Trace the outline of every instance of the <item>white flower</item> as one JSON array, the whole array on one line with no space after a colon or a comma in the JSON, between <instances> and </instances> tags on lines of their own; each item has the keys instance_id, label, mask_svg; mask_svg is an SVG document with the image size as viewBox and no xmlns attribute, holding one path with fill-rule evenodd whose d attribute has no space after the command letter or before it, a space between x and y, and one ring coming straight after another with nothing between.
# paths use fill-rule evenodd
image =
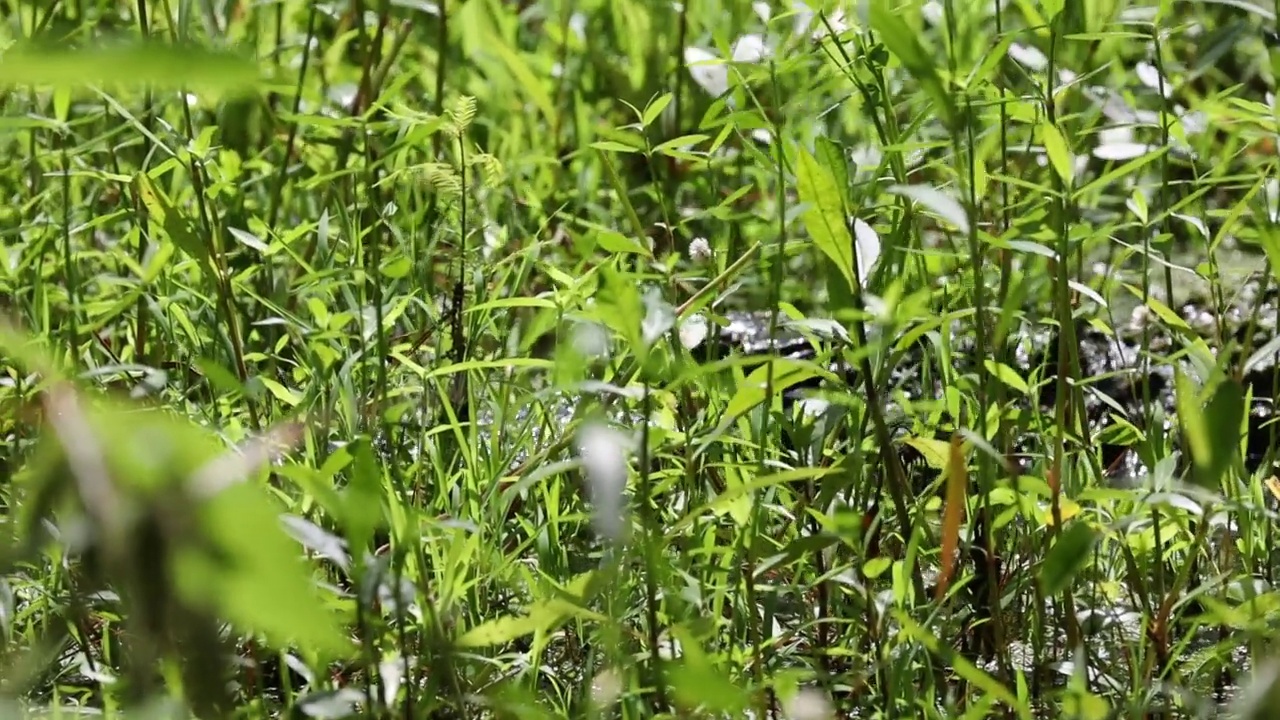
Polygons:
<instances>
[{"instance_id":1,"label":"white flower","mask_svg":"<svg viewBox=\"0 0 1280 720\"><path fill-rule=\"evenodd\" d=\"M689 245L688 252L689 259L694 262L699 263L709 260L713 254L711 247L706 239L702 237L697 237L692 240Z\"/></svg>"},{"instance_id":2,"label":"white flower","mask_svg":"<svg viewBox=\"0 0 1280 720\"><path fill-rule=\"evenodd\" d=\"M587 481L590 500L593 507L593 523L598 535L613 542L622 539L624 526L624 492L626 487L628 471L627 461L630 443L622 432L597 424L587 424L579 432L577 440L578 449Z\"/></svg>"},{"instance_id":3,"label":"white flower","mask_svg":"<svg viewBox=\"0 0 1280 720\"><path fill-rule=\"evenodd\" d=\"M700 314L696 314L687 318L680 324L678 332L680 341L684 348L691 350L699 346L707 336L709 328L709 324L704 316Z\"/></svg>"},{"instance_id":4,"label":"white flower","mask_svg":"<svg viewBox=\"0 0 1280 720\"><path fill-rule=\"evenodd\" d=\"M758 34L746 34L735 41L732 50L732 58L734 62L753 63L768 57L770 51L765 44L762 36Z\"/></svg>"},{"instance_id":5,"label":"white flower","mask_svg":"<svg viewBox=\"0 0 1280 720\"><path fill-rule=\"evenodd\" d=\"M1048 66L1048 58L1037 48L1033 46L1026 46L1016 43L1012 43L1008 49L1008 55L1013 58L1016 62L1033 71L1042 71Z\"/></svg>"},{"instance_id":6,"label":"white flower","mask_svg":"<svg viewBox=\"0 0 1280 720\"><path fill-rule=\"evenodd\" d=\"M685 62L694 81L711 96L718 97L726 92L729 86L728 75L728 68L718 56L706 50L695 47L686 47L684 53Z\"/></svg>"},{"instance_id":7,"label":"white flower","mask_svg":"<svg viewBox=\"0 0 1280 720\"><path fill-rule=\"evenodd\" d=\"M609 335L605 328L599 324L592 322L583 322L574 326L572 333L572 340L573 346L581 355L591 358L602 357L607 355L609 351Z\"/></svg>"},{"instance_id":8,"label":"white flower","mask_svg":"<svg viewBox=\"0 0 1280 720\"><path fill-rule=\"evenodd\" d=\"M801 689L784 704L783 710L785 717L789 720L829 720L834 717L834 710L830 701L826 694L820 690L810 687Z\"/></svg>"},{"instance_id":9,"label":"white flower","mask_svg":"<svg viewBox=\"0 0 1280 720\"><path fill-rule=\"evenodd\" d=\"M606 668L593 678L590 692L592 700L596 707L602 709L612 706L622 694L623 686L623 681L619 672L613 668Z\"/></svg>"},{"instance_id":10,"label":"white flower","mask_svg":"<svg viewBox=\"0 0 1280 720\"><path fill-rule=\"evenodd\" d=\"M1143 61L1139 61L1134 69L1140 82L1145 86L1158 92L1163 91L1164 97L1170 97L1172 92L1171 86L1161 75L1158 69L1153 64Z\"/></svg>"}]
</instances>

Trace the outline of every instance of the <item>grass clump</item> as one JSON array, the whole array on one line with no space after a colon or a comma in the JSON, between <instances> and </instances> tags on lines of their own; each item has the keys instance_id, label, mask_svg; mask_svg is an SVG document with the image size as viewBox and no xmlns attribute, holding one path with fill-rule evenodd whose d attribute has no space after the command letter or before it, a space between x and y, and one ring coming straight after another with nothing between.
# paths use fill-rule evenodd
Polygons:
<instances>
[{"instance_id":1,"label":"grass clump","mask_svg":"<svg viewBox=\"0 0 1280 720\"><path fill-rule=\"evenodd\" d=\"M1279 253L1273 11L1245 3L1030 2L692 3L521 1L190 3L79 1L10 7L0 57L8 203L0 213L0 291L7 317L0 343L0 669L6 716L215 717L1262 717L1277 691L1274 431Z\"/></svg>"}]
</instances>

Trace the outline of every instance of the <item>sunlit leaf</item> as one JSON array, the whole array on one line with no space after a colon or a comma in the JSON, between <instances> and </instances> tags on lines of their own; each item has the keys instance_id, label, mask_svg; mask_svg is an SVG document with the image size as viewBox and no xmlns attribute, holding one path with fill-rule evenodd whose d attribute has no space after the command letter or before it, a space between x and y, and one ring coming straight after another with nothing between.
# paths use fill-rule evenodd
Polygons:
<instances>
[{"instance_id":1,"label":"sunlit leaf","mask_svg":"<svg viewBox=\"0 0 1280 720\"><path fill-rule=\"evenodd\" d=\"M725 422L730 421L765 401L766 397L768 373L771 367L773 372L773 391L777 397L786 389L798 383L818 377L831 375L830 373L811 362L780 357L771 359L756 369L744 379L730 400L724 412Z\"/></svg>"},{"instance_id":2,"label":"sunlit leaf","mask_svg":"<svg viewBox=\"0 0 1280 720\"><path fill-rule=\"evenodd\" d=\"M933 469L942 470L947 466L950 450L950 442L924 437L910 437L903 440L904 444L908 445L920 452L927 464Z\"/></svg>"},{"instance_id":3,"label":"sunlit leaf","mask_svg":"<svg viewBox=\"0 0 1280 720\"><path fill-rule=\"evenodd\" d=\"M1075 161L1062 134L1056 126L1046 121L1039 125L1041 139L1051 165L1066 187L1071 187L1074 179L1074 173Z\"/></svg>"},{"instance_id":4,"label":"sunlit leaf","mask_svg":"<svg viewBox=\"0 0 1280 720\"><path fill-rule=\"evenodd\" d=\"M1019 375L1017 371L1005 364L991 359L985 359L984 364L988 372L989 372L1003 383L1013 389L1025 394L1031 390L1025 380Z\"/></svg>"},{"instance_id":5,"label":"sunlit leaf","mask_svg":"<svg viewBox=\"0 0 1280 720\"><path fill-rule=\"evenodd\" d=\"M842 192L836 184L834 175L813 156L802 148L798 150L797 170L798 192L801 201L807 204L802 216L805 227L816 245L831 261L852 289L857 285L854 264L853 245L843 209Z\"/></svg>"},{"instance_id":6,"label":"sunlit leaf","mask_svg":"<svg viewBox=\"0 0 1280 720\"><path fill-rule=\"evenodd\" d=\"M135 42L72 49L32 44L23 44L6 50L0 60L0 86L48 86L78 88L93 85L132 87L152 86L173 88L197 86L205 93L220 91L239 91L253 88L260 80L258 67L253 61L241 55L193 46L184 47L155 43Z\"/></svg>"},{"instance_id":7,"label":"sunlit leaf","mask_svg":"<svg viewBox=\"0 0 1280 720\"><path fill-rule=\"evenodd\" d=\"M682 627L672 628L672 634L681 647L681 657L672 662L672 668L667 675L677 702L688 708L738 716L749 703L750 695L723 670L717 667L712 656L705 652L696 638Z\"/></svg>"},{"instance_id":8,"label":"sunlit leaf","mask_svg":"<svg viewBox=\"0 0 1280 720\"><path fill-rule=\"evenodd\" d=\"M902 6L889 0L871 0L870 11L871 26L885 46L902 64L933 102L935 111L949 129L956 126L957 112L953 98L938 72L939 62L922 44L920 33L913 31L901 16Z\"/></svg>"},{"instance_id":9,"label":"sunlit leaf","mask_svg":"<svg viewBox=\"0 0 1280 720\"><path fill-rule=\"evenodd\" d=\"M1076 521L1066 525L1045 558L1039 572L1040 584L1046 596L1055 595L1068 587L1075 576L1090 560L1090 553L1096 540L1096 532L1088 523Z\"/></svg>"},{"instance_id":10,"label":"sunlit leaf","mask_svg":"<svg viewBox=\"0 0 1280 720\"><path fill-rule=\"evenodd\" d=\"M936 188L924 185L896 185L888 188L889 192L907 197L924 206L927 211L957 228L961 233L967 233L970 227L967 213L963 207L955 198L943 191Z\"/></svg>"},{"instance_id":11,"label":"sunlit leaf","mask_svg":"<svg viewBox=\"0 0 1280 720\"><path fill-rule=\"evenodd\" d=\"M150 219L162 228L166 236L187 256L196 260L201 268L212 275L216 275L216 270L208 244L198 234L192 221L179 208L175 207L166 195L154 185L147 173L138 173L134 178L135 191L146 209Z\"/></svg>"}]
</instances>

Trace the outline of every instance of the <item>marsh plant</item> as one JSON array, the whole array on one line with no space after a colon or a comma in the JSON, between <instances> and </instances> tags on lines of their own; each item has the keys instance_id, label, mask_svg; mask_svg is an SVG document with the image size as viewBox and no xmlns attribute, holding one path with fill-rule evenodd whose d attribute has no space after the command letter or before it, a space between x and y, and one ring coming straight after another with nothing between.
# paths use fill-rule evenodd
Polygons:
<instances>
[{"instance_id":1,"label":"marsh plant","mask_svg":"<svg viewBox=\"0 0 1280 720\"><path fill-rule=\"evenodd\" d=\"M626 718L1265 718L1279 698L1275 443L1280 257L1276 8L1250 0L731 1L727 0L276 0L13 0L0 17L0 138L6 157L0 209L0 697L3 717Z\"/></svg>"}]
</instances>

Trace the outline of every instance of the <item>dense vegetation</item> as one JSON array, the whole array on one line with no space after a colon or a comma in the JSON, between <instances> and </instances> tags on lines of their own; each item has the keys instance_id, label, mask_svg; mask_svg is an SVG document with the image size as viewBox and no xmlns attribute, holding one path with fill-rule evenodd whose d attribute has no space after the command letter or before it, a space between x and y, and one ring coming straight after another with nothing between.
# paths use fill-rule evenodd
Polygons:
<instances>
[{"instance_id":1,"label":"dense vegetation","mask_svg":"<svg viewBox=\"0 0 1280 720\"><path fill-rule=\"evenodd\" d=\"M1251 1L1059 0L788 2L601 0L133 0L3 2L0 234L0 440L0 697L3 717L531 717L1266 717L1280 690L1273 477L1280 225L1274 9Z\"/></svg>"}]
</instances>

